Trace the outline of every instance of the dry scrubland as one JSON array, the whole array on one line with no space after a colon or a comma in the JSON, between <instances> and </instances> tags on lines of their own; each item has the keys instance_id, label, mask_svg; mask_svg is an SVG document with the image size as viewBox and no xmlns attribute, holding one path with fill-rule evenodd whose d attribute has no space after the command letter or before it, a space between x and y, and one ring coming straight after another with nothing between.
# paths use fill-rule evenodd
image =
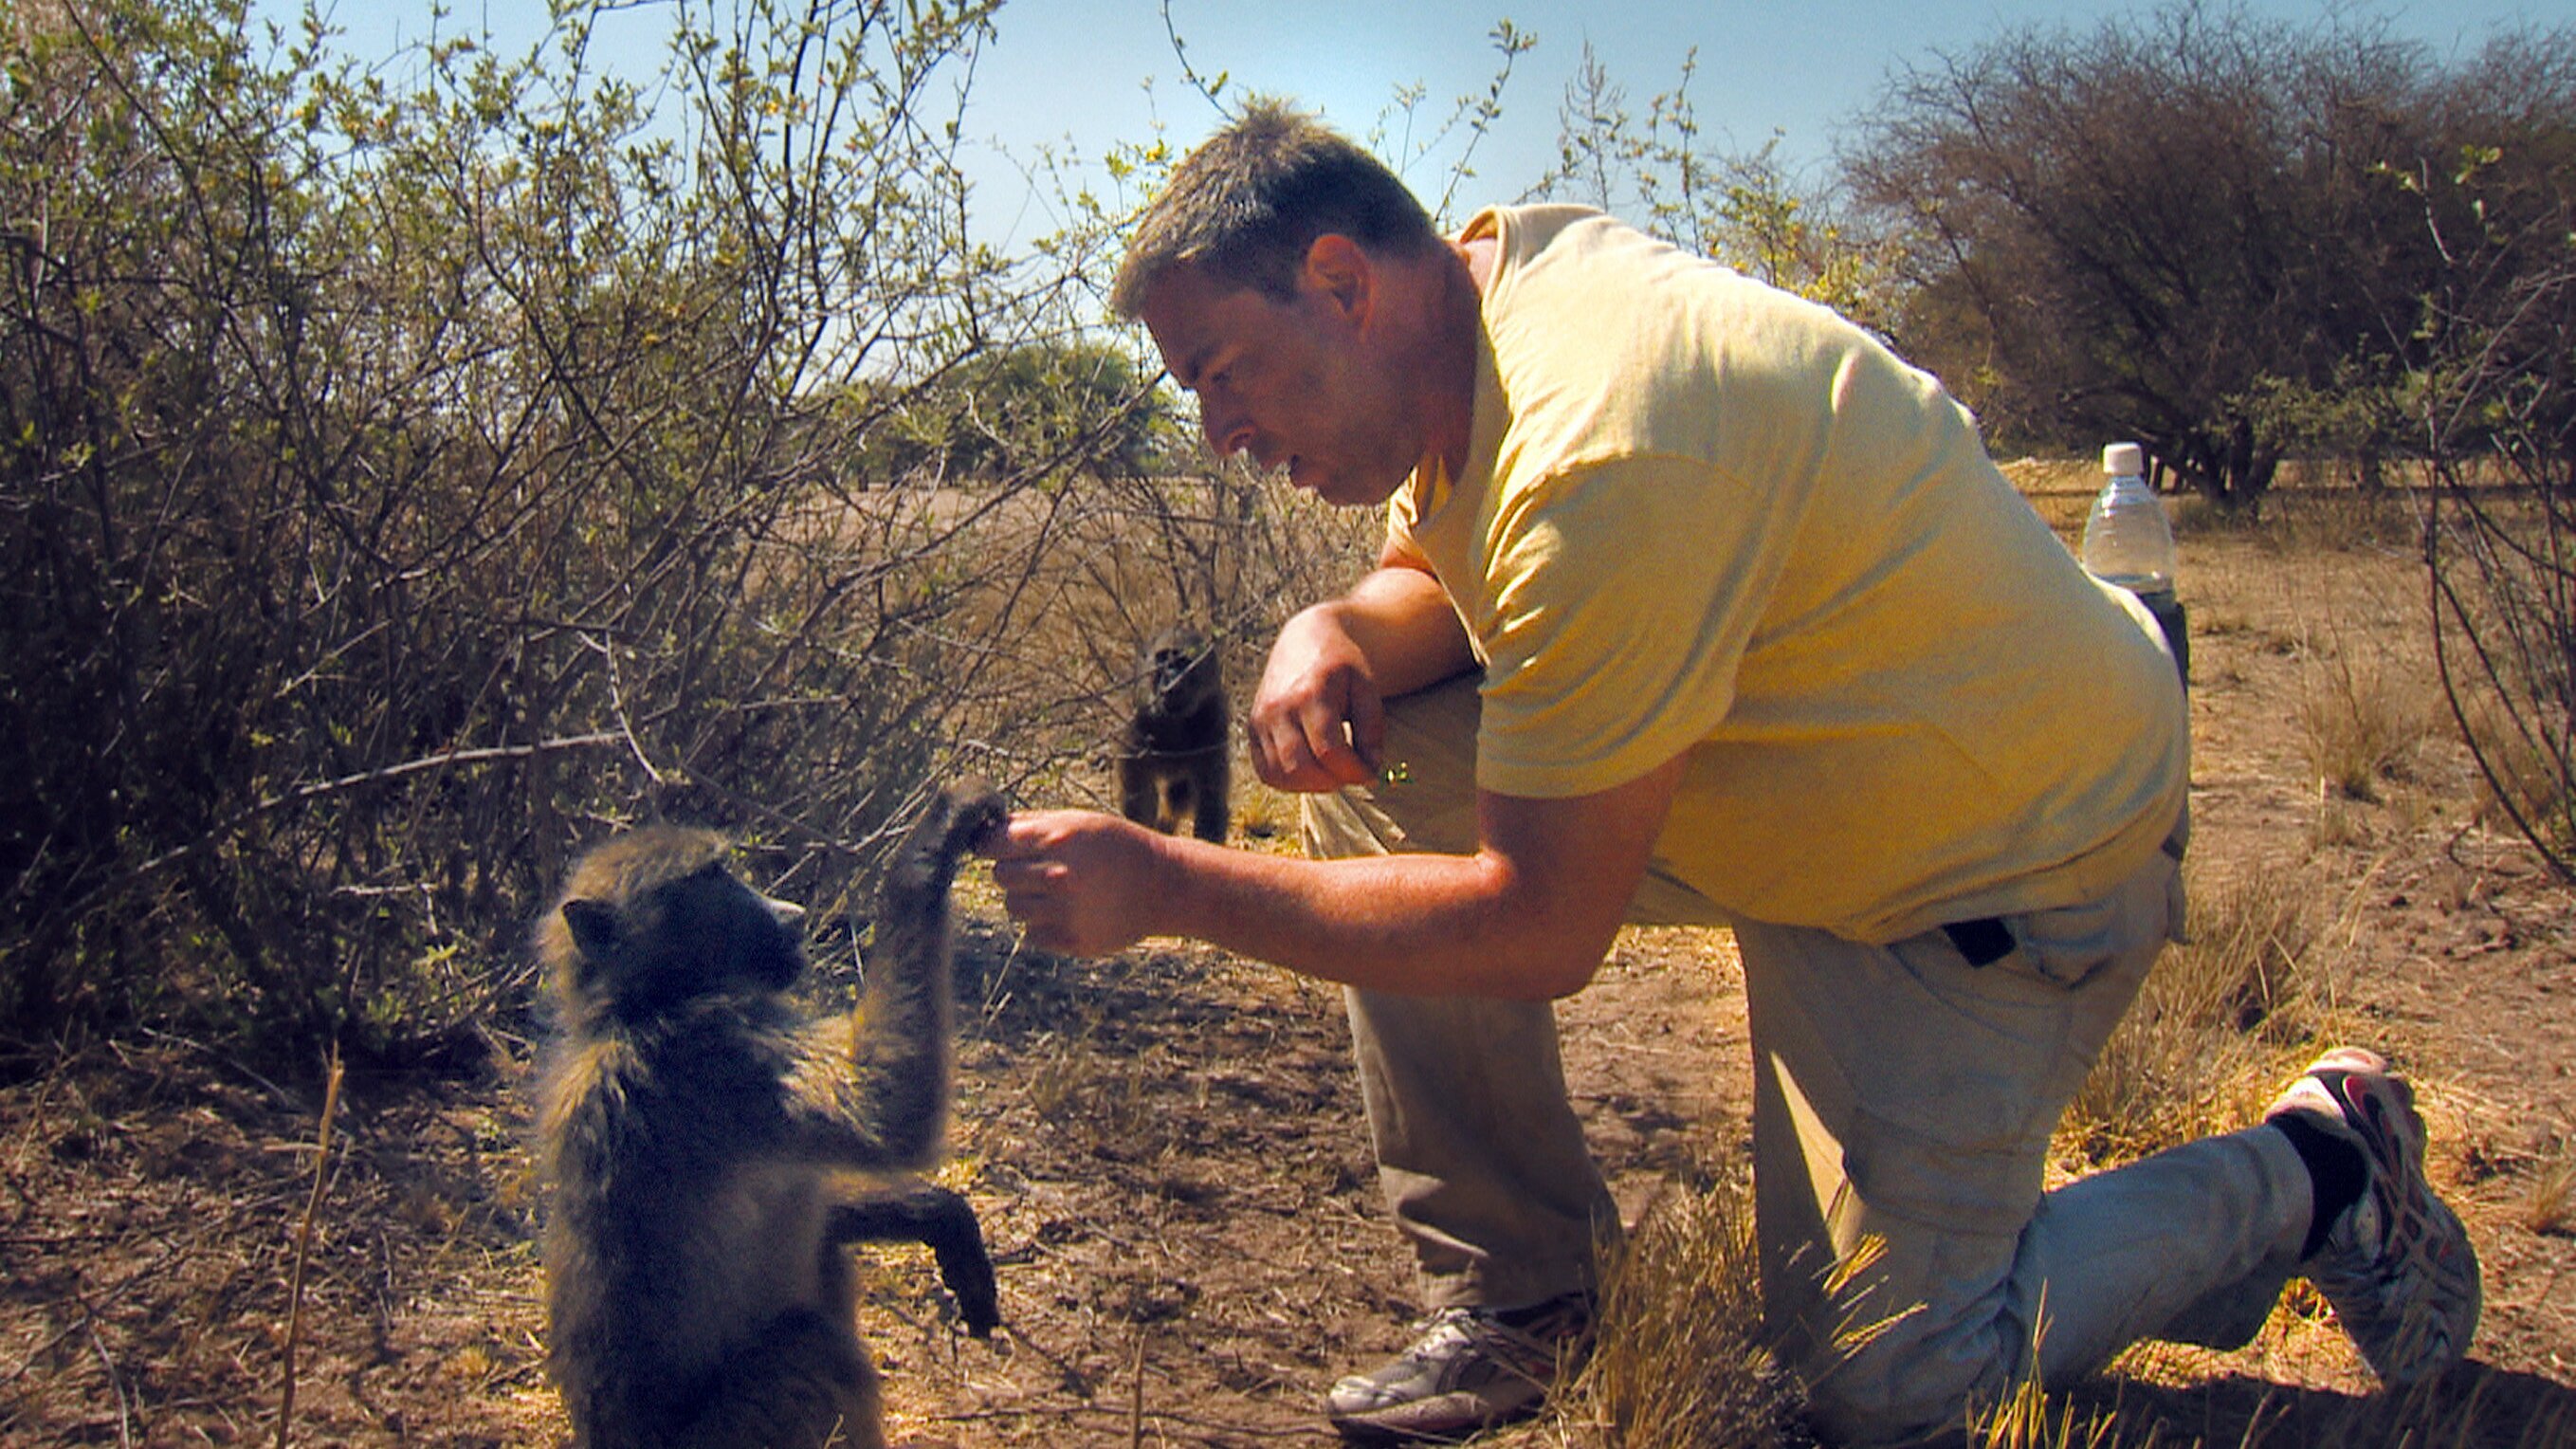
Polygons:
<instances>
[{"instance_id":1,"label":"dry scrubland","mask_svg":"<svg viewBox=\"0 0 2576 1449\"><path fill-rule=\"evenodd\" d=\"M2018 1403L1992 1430L1998 1444L2576 1444L2576 949L2568 896L2496 825L2433 674L2406 505L2293 482L2255 526L2220 526L2184 503L2183 588L2195 628L2194 945L2173 951L2059 1137L2069 1174L2252 1118L2283 1076L2328 1042L2375 1042L2418 1076L2435 1135L2433 1172L2462 1208L2487 1262L2488 1315L2472 1366L2404 1403L2378 1400L2319 1302L2297 1288L2253 1347L2231 1356L2148 1347L2066 1401ZM1401 1250L1378 1208L1335 996L1266 968L1167 942L1098 963L1017 952L986 891L968 886L963 1087L949 1180L978 1202L1000 1265L1008 1329L990 1344L963 1339L945 1314L926 1255L888 1251L870 1262L865 1327L885 1364L896 1440L921 1446L1325 1443L1314 1398L1333 1373L1396 1347L1415 1305ZM151 1038L95 1046L0 1101L0 1441L29 1443L274 1443L320 1101L188 1042ZM294 1443L551 1444L562 1426L539 1373L541 1315L519 1097L527 1043L499 1036L488 1069L460 1079L352 1079L319 1184L295 1346ZM1565 1006L1569 1075L1636 1232L1618 1271L1603 1353L1557 1415L1496 1440L1519 1445L1797 1445L1794 1398L1764 1368L1753 1330L1743 1185L1746 1084L1739 973L1722 932L1626 934L1596 986ZM2062 531L2080 523L2089 469L2027 465L2014 472ZM1288 848L1293 807L1243 786L1236 828L1265 848ZM846 964L825 963L826 991L847 990Z\"/></svg>"}]
</instances>

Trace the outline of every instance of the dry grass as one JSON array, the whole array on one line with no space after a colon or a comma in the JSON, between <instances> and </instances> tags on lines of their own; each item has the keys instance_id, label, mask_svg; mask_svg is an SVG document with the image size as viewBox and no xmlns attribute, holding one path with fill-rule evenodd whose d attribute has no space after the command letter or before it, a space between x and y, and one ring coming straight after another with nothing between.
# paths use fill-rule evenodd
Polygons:
<instances>
[{"instance_id":1,"label":"dry grass","mask_svg":"<svg viewBox=\"0 0 2576 1449\"><path fill-rule=\"evenodd\" d=\"M2576 1142L2560 1141L2537 1165L2515 1213L2524 1228L2536 1234L2576 1235Z\"/></svg>"},{"instance_id":2,"label":"dry grass","mask_svg":"<svg viewBox=\"0 0 2576 1449\"><path fill-rule=\"evenodd\" d=\"M2562 848L2569 843L2567 824L2576 814L2570 807L2567 775L2545 737L2523 722L2517 722L2489 693L2476 696L2464 710L2468 734L2484 767L2477 784L2472 816L2479 823L2500 830L2516 830L2529 821Z\"/></svg>"},{"instance_id":3,"label":"dry grass","mask_svg":"<svg viewBox=\"0 0 2576 1449\"><path fill-rule=\"evenodd\" d=\"M1749 1182L1730 1176L1698 1189L1675 1189L1657 1197L1624 1245L1611 1256L1604 1277L1599 1345L1568 1393L1560 1395L1543 1420L1500 1441L1512 1445L1613 1443L1624 1449L1685 1449L1714 1444L1783 1444L1804 1442L1797 1425L1798 1394L1763 1343Z\"/></svg>"},{"instance_id":4,"label":"dry grass","mask_svg":"<svg viewBox=\"0 0 2576 1449\"><path fill-rule=\"evenodd\" d=\"M2275 492L2255 515L2221 514L2196 497L2175 499L2170 506L2185 553L2183 593L2197 604L2193 629L2203 635L2246 632L2251 612L2288 616L2290 628L2256 643L2294 658L2299 666L2290 708L2307 772L2324 799L2380 804L2415 774L2427 745L2448 733L2452 722L2428 654L2429 619L2422 581L2412 566L2386 567L2411 558L2420 521L2408 494L2326 487ZM2273 599L2247 599L2244 580L2192 577L2195 566L2205 568L2218 545L2251 549L2265 564L2254 583L2278 595ZM2344 827L2329 807L2320 825L2330 838Z\"/></svg>"},{"instance_id":5,"label":"dry grass","mask_svg":"<svg viewBox=\"0 0 2576 1449\"><path fill-rule=\"evenodd\" d=\"M2435 681L2395 659L2387 644L2329 620L2307 641L2294 713L2309 770L2321 789L2354 801L2379 802L2386 782L2407 779L2427 742L2448 723Z\"/></svg>"},{"instance_id":6,"label":"dry grass","mask_svg":"<svg viewBox=\"0 0 2576 1449\"><path fill-rule=\"evenodd\" d=\"M2236 1130L2253 1120L2285 1075L2314 1056L2330 1014L2331 985L2315 948L2320 933L2313 888L2285 871L2245 871L2213 881L2194 881L2188 942L2169 948L2103 1052L2059 1127L2055 1155L2070 1168L2086 1168L2129 1159L2211 1133Z\"/></svg>"},{"instance_id":7,"label":"dry grass","mask_svg":"<svg viewBox=\"0 0 2576 1449\"><path fill-rule=\"evenodd\" d=\"M2124 1417L2119 1410L2051 1394L2026 1381L2016 1387L2006 1402L1986 1416L1971 1439L1975 1449L2131 1449L2148 1449L2167 1442L2161 1425Z\"/></svg>"},{"instance_id":8,"label":"dry grass","mask_svg":"<svg viewBox=\"0 0 2576 1449\"><path fill-rule=\"evenodd\" d=\"M2303 483L2293 480L2266 494L2259 507L2251 511L2224 512L2196 494L2174 495L2167 503L2177 537L2187 548L2192 539L2235 537L2254 540L2284 555L2386 550L2410 553L2416 549L2423 520L2415 496L2402 490L2366 492L2344 485Z\"/></svg>"}]
</instances>

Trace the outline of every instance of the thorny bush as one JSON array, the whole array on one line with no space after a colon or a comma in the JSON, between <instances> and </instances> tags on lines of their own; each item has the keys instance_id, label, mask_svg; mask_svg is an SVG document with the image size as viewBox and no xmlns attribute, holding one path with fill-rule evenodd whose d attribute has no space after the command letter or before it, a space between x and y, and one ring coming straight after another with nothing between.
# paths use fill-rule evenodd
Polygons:
<instances>
[{"instance_id":1,"label":"thorny bush","mask_svg":"<svg viewBox=\"0 0 2576 1449\"><path fill-rule=\"evenodd\" d=\"M1141 639L1185 607L1238 642L1344 562L1250 478L1090 480L1099 450L1132 447L1153 374L1080 427L993 447L985 477L887 469L872 434L987 356L1069 340L1111 217L1017 265L970 240L953 122L989 6L740 6L719 25L684 3L662 100L590 69L587 19L570 12L522 57L461 36L412 52L410 79L334 60L323 25L276 35L233 0L112 0L63 12L0 2L0 521L0 1033L28 1047L141 1024L196 1035L262 1060L312 1063L335 1040L359 1061L433 1057L525 1009L519 936L562 861L590 838L635 819L670 815L741 833L766 884L839 916L922 791L968 766L1018 787L1080 779L1085 727L1104 740ZM1048 620L1108 569L1127 581L1113 641Z\"/></svg>"}]
</instances>

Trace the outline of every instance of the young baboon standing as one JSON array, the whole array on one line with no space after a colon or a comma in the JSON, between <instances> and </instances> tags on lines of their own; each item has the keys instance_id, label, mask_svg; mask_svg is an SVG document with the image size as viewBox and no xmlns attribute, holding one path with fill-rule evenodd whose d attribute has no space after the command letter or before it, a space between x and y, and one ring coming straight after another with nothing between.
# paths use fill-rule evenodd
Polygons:
<instances>
[{"instance_id":1,"label":"young baboon standing","mask_svg":"<svg viewBox=\"0 0 2576 1449\"><path fill-rule=\"evenodd\" d=\"M1127 819L1171 835L1191 827L1199 838L1222 844L1228 833L1230 775L1229 710L1215 644L1197 630L1183 624L1165 632L1151 645L1137 689L1134 712L1121 744L1118 760L1123 812Z\"/></svg>"},{"instance_id":2,"label":"young baboon standing","mask_svg":"<svg viewBox=\"0 0 2576 1449\"><path fill-rule=\"evenodd\" d=\"M881 1445L876 1373L856 1332L854 1273L839 1242L859 1227L831 1186L852 1171L916 1170L939 1153L949 1090L952 1003L948 895L960 857L1005 819L1000 799L977 781L945 791L902 843L888 875L859 1011L811 1019L784 995L805 967L797 909L758 894L726 868L724 841L706 832L654 826L606 842L579 863L537 937L562 1030L540 1089L537 1148L550 1200L544 1247L549 1276L550 1364L580 1445L612 1448Z\"/></svg>"}]
</instances>

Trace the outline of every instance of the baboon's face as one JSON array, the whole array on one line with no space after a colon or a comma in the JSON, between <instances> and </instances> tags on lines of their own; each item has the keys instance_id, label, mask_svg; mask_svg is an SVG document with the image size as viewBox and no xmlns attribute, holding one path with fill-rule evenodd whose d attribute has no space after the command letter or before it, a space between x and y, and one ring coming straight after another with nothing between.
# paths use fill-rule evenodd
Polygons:
<instances>
[{"instance_id":1,"label":"baboon's face","mask_svg":"<svg viewBox=\"0 0 2576 1449\"><path fill-rule=\"evenodd\" d=\"M740 989L775 991L791 986L804 969L800 908L756 892L717 862L644 891L625 904L587 900L569 900L562 909L575 944L589 966L591 979L625 1010L669 1006L697 995Z\"/></svg>"},{"instance_id":2,"label":"baboon's face","mask_svg":"<svg viewBox=\"0 0 2576 1449\"><path fill-rule=\"evenodd\" d=\"M1194 638L1185 638L1160 645L1153 652L1149 682L1154 698L1168 707L1189 702L1197 691L1198 677L1213 656L1210 646Z\"/></svg>"}]
</instances>

